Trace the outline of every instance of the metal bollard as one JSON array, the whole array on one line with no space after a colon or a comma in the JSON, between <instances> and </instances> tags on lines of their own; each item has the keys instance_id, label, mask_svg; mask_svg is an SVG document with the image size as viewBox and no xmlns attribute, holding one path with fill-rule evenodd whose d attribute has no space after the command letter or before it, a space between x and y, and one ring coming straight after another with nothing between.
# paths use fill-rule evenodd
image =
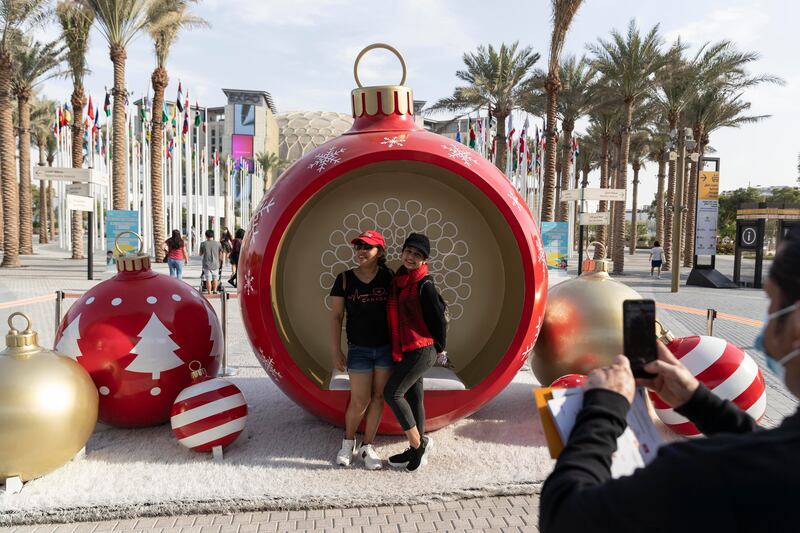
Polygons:
<instances>
[{"instance_id":1,"label":"metal bollard","mask_svg":"<svg viewBox=\"0 0 800 533\"><path fill-rule=\"evenodd\" d=\"M220 371L220 377L236 376L239 372L234 368L229 368L227 359L228 351L228 317L227 310L228 294L224 287L222 288L221 303L221 325L223 337L222 352L222 363Z\"/></svg>"},{"instance_id":2,"label":"metal bollard","mask_svg":"<svg viewBox=\"0 0 800 533\"><path fill-rule=\"evenodd\" d=\"M707 308L706 329L706 333L709 337L713 335L713 330L714 322L717 316L717 312L715 309Z\"/></svg>"},{"instance_id":3,"label":"metal bollard","mask_svg":"<svg viewBox=\"0 0 800 533\"><path fill-rule=\"evenodd\" d=\"M55 321L54 336L57 331L60 325L62 318L62 309L63 291L57 289L56 293L55 308Z\"/></svg>"}]
</instances>

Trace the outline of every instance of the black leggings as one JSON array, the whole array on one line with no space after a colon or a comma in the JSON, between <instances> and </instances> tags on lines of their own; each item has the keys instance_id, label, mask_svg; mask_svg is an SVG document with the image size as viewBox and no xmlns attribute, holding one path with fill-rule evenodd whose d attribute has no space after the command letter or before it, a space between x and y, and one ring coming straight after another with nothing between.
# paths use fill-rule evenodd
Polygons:
<instances>
[{"instance_id":1,"label":"black leggings","mask_svg":"<svg viewBox=\"0 0 800 533\"><path fill-rule=\"evenodd\" d=\"M434 364L436 360L436 351L433 345L403 353L403 359L394 368L384 390L385 399L404 431L416 426L420 434L424 434L425 414L423 400L423 376Z\"/></svg>"}]
</instances>

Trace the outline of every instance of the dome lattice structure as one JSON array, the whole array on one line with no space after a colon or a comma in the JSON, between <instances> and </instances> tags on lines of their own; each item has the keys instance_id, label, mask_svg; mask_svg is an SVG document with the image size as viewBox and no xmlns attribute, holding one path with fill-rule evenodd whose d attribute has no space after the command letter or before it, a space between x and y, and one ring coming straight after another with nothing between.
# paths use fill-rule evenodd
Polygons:
<instances>
[{"instance_id":1,"label":"dome lattice structure","mask_svg":"<svg viewBox=\"0 0 800 533\"><path fill-rule=\"evenodd\" d=\"M338 137L351 128L353 121L352 116L343 113L319 111L295 111L282 114L276 116L279 129L279 159L291 163L328 141Z\"/></svg>"}]
</instances>

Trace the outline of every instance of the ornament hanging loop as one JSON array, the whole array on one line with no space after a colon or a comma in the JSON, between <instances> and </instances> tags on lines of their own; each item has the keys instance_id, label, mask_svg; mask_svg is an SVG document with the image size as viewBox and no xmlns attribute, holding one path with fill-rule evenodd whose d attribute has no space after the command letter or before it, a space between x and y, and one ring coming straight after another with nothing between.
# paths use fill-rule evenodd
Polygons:
<instances>
[{"instance_id":1,"label":"ornament hanging loop","mask_svg":"<svg viewBox=\"0 0 800 533\"><path fill-rule=\"evenodd\" d=\"M374 49L384 49L394 54L398 59L402 68L402 77L399 84L400 86L404 85L406 78L407 70L405 61L399 51L390 45L383 43L374 43L364 48L357 56L354 65L354 77L358 88L363 88L358 75L358 67L361 59L366 53Z\"/></svg>"},{"instance_id":2,"label":"ornament hanging loop","mask_svg":"<svg viewBox=\"0 0 800 533\"><path fill-rule=\"evenodd\" d=\"M585 251L588 256L589 246L593 245L598 246L602 248L602 256L605 257L607 249L605 245L601 242L597 241L593 241L586 244L586 246Z\"/></svg>"},{"instance_id":3,"label":"ornament hanging loop","mask_svg":"<svg viewBox=\"0 0 800 533\"><path fill-rule=\"evenodd\" d=\"M207 375L207 373L199 361L194 360L189 363L189 368L191 372L191 378L194 379Z\"/></svg>"},{"instance_id":4,"label":"ornament hanging loop","mask_svg":"<svg viewBox=\"0 0 800 533\"><path fill-rule=\"evenodd\" d=\"M18 329L14 328L13 323L14 318L19 316L26 320L26 326L22 333L27 334L32 333L32 322L29 316L22 312L14 312L9 316L7 321L9 328L9 333L15 335L19 333Z\"/></svg>"},{"instance_id":5,"label":"ornament hanging loop","mask_svg":"<svg viewBox=\"0 0 800 533\"><path fill-rule=\"evenodd\" d=\"M133 231L126 231L119 233L115 239L114 244L117 254L121 256L127 254L119 247L119 239L123 236L129 234L134 235L138 239L139 243L139 248L136 254L141 254L144 248L144 244L143 237L139 234Z\"/></svg>"},{"instance_id":6,"label":"ornament hanging loop","mask_svg":"<svg viewBox=\"0 0 800 533\"><path fill-rule=\"evenodd\" d=\"M38 345L38 336L36 332L32 330L32 322L30 318L27 314L20 312L14 312L8 317L7 321L9 328L8 334L6 336L6 346L12 355L23 355L30 352L31 349L37 349ZM22 317L26 322L25 330L20 330L14 327L13 320L18 316Z\"/></svg>"}]
</instances>

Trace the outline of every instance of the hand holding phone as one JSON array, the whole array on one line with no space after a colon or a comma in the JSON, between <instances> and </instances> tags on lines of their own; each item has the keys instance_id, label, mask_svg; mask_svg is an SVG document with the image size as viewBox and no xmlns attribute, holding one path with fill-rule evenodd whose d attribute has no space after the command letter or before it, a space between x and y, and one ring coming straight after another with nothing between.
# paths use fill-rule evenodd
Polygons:
<instances>
[{"instance_id":1,"label":"hand holding phone","mask_svg":"<svg viewBox=\"0 0 800 533\"><path fill-rule=\"evenodd\" d=\"M644 371L643 367L648 363L657 359L657 351L655 329L655 302L651 300L627 300L623 301L624 354L630 361L631 369L635 378L655 378L655 375Z\"/></svg>"}]
</instances>

